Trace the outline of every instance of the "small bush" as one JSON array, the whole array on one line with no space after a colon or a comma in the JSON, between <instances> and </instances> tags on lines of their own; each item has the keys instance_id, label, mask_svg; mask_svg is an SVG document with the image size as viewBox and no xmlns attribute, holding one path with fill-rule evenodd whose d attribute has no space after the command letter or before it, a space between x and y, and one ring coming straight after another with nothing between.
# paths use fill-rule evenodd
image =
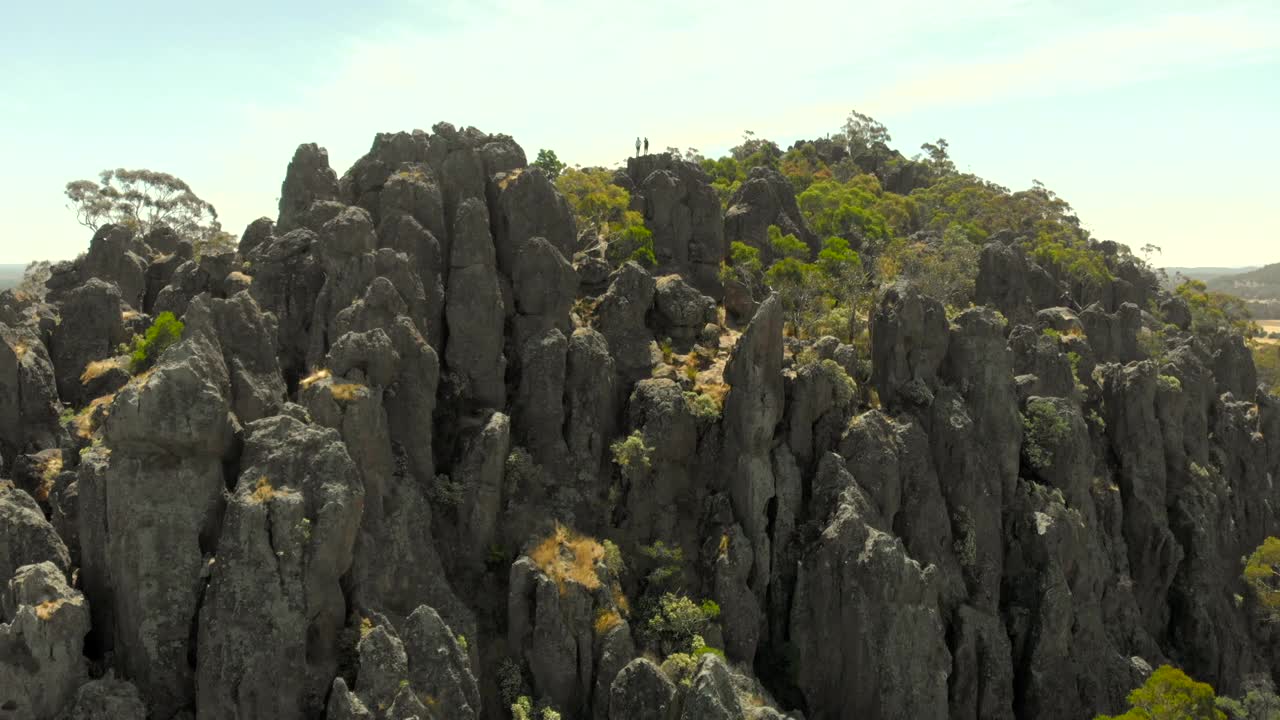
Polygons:
<instances>
[{"instance_id":1,"label":"small bush","mask_svg":"<svg viewBox=\"0 0 1280 720\"><path fill-rule=\"evenodd\" d=\"M655 563L654 569L650 571L647 577L648 582L652 587L662 588L671 586L674 581L678 581L682 572L683 562L683 550L677 546L670 546L659 540L651 545L641 546L640 550L641 554Z\"/></svg>"},{"instance_id":2,"label":"small bush","mask_svg":"<svg viewBox=\"0 0 1280 720\"><path fill-rule=\"evenodd\" d=\"M648 469L651 465L651 454L654 448L645 445L642 433L638 430L633 432L623 440L615 441L611 446L612 455L615 463L625 470L631 470Z\"/></svg>"},{"instance_id":3,"label":"small bush","mask_svg":"<svg viewBox=\"0 0 1280 720\"><path fill-rule=\"evenodd\" d=\"M686 653L672 653L661 663L661 670L672 682L682 686L690 686L697 664L697 660L693 655Z\"/></svg>"},{"instance_id":4,"label":"small bush","mask_svg":"<svg viewBox=\"0 0 1280 720\"><path fill-rule=\"evenodd\" d=\"M1177 377L1169 375L1162 374L1157 377L1158 386L1161 391L1168 392L1181 392L1182 388L1180 381Z\"/></svg>"},{"instance_id":5,"label":"small bush","mask_svg":"<svg viewBox=\"0 0 1280 720\"><path fill-rule=\"evenodd\" d=\"M719 605L708 600L699 605L686 596L666 592L660 599L654 613L648 620L646 629L666 649L674 649L680 647L690 647L695 637L704 633L712 621L720 615Z\"/></svg>"},{"instance_id":6,"label":"small bush","mask_svg":"<svg viewBox=\"0 0 1280 720\"><path fill-rule=\"evenodd\" d=\"M1023 452L1032 467L1040 471L1047 470L1053 464L1053 447L1064 441L1070 432L1070 424L1067 418L1062 415L1051 401L1040 399L1029 401L1026 412L1023 416L1024 434Z\"/></svg>"},{"instance_id":7,"label":"small bush","mask_svg":"<svg viewBox=\"0 0 1280 720\"><path fill-rule=\"evenodd\" d=\"M1246 561L1243 575L1246 582L1254 593L1260 607L1274 620L1280 621L1280 538L1268 537L1251 555Z\"/></svg>"},{"instance_id":8,"label":"small bush","mask_svg":"<svg viewBox=\"0 0 1280 720\"><path fill-rule=\"evenodd\" d=\"M149 369L164 351L181 340L185 325L175 317L172 312L162 312L153 322L142 337L135 337L130 351L130 371L135 374Z\"/></svg>"},{"instance_id":9,"label":"small bush","mask_svg":"<svg viewBox=\"0 0 1280 720\"><path fill-rule=\"evenodd\" d=\"M714 421L721 416L721 405L712 397L704 393L685 391L684 397L691 412L697 419L702 420Z\"/></svg>"},{"instance_id":10,"label":"small bush","mask_svg":"<svg viewBox=\"0 0 1280 720\"><path fill-rule=\"evenodd\" d=\"M602 543L605 564L611 574L615 579L620 578L627 568L620 549L616 544L610 540L606 539Z\"/></svg>"}]
</instances>

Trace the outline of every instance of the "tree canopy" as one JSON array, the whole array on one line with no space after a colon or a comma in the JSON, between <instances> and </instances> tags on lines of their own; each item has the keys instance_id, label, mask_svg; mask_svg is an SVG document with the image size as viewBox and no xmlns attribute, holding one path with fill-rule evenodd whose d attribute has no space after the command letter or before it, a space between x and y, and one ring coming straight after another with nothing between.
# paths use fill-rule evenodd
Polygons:
<instances>
[{"instance_id":1,"label":"tree canopy","mask_svg":"<svg viewBox=\"0 0 1280 720\"><path fill-rule=\"evenodd\" d=\"M104 224L117 224L132 228L137 233L144 234L159 226L166 226L198 246L225 241L215 208L195 194L186 182L171 174L144 169L121 169L101 171L98 181L78 180L67 183L65 193L79 223L95 231Z\"/></svg>"},{"instance_id":2,"label":"tree canopy","mask_svg":"<svg viewBox=\"0 0 1280 720\"><path fill-rule=\"evenodd\" d=\"M560 161L553 150L545 149L540 149L533 165L540 168L546 173L548 177L554 180L564 171L566 164Z\"/></svg>"},{"instance_id":3,"label":"tree canopy","mask_svg":"<svg viewBox=\"0 0 1280 720\"><path fill-rule=\"evenodd\" d=\"M1166 664L1157 669L1141 687L1134 689L1126 698L1131 707L1126 713L1116 716L1099 716L1094 720L1228 720L1226 714L1216 707L1214 689L1206 683L1197 682L1178 669Z\"/></svg>"}]
</instances>

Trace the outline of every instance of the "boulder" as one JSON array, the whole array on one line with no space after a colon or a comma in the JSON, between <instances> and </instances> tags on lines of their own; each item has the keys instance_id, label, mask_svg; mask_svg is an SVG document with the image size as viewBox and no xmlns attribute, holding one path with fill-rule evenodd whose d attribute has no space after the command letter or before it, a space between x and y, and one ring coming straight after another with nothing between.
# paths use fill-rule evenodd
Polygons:
<instances>
[{"instance_id":1,"label":"boulder","mask_svg":"<svg viewBox=\"0 0 1280 720\"><path fill-rule=\"evenodd\" d=\"M80 379L90 362L114 356L116 346L128 340L122 319L123 305L120 292L115 285L93 278L68 293L60 310L61 320L54 332L49 352L54 369L58 393L63 401L75 407L80 407L90 400L83 391Z\"/></svg>"},{"instance_id":2,"label":"boulder","mask_svg":"<svg viewBox=\"0 0 1280 720\"><path fill-rule=\"evenodd\" d=\"M656 282L637 262L629 261L614 273L609 289L598 303L592 323L593 327L606 338L619 375L625 384L648 376L655 363L657 350L652 333L646 325L646 318L655 296Z\"/></svg>"},{"instance_id":3,"label":"boulder","mask_svg":"<svg viewBox=\"0 0 1280 720\"><path fill-rule=\"evenodd\" d=\"M77 689L71 702L60 716L60 720L146 720L147 710L136 687L131 683L116 678L110 672L105 676L86 683Z\"/></svg>"},{"instance_id":4,"label":"boulder","mask_svg":"<svg viewBox=\"0 0 1280 720\"><path fill-rule=\"evenodd\" d=\"M654 662L646 658L636 658L618 673L611 686L609 705L609 720L670 720L670 710L675 706L676 687Z\"/></svg>"},{"instance_id":5,"label":"boulder","mask_svg":"<svg viewBox=\"0 0 1280 720\"><path fill-rule=\"evenodd\" d=\"M67 585L64 568L47 561L18 568L7 584L7 590L0 600L0 705L7 717L39 719L53 717L87 677L86 661L82 653L84 637L89 629L89 610L83 594Z\"/></svg>"},{"instance_id":6,"label":"boulder","mask_svg":"<svg viewBox=\"0 0 1280 720\"><path fill-rule=\"evenodd\" d=\"M0 457L11 459L18 453L54 446L60 433L58 425L59 403L54 367L45 346L35 332L26 328L16 328L0 323ZM1 471L5 461L0 461Z\"/></svg>"},{"instance_id":7,"label":"boulder","mask_svg":"<svg viewBox=\"0 0 1280 720\"><path fill-rule=\"evenodd\" d=\"M667 275L657 279L655 283L655 330L661 336L669 337L675 346L686 351L698 340L705 326L717 320L715 301L696 290L678 275Z\"/></svg>"},{"instance_id":8,"label":"boulder","mask_svg":"<svg viewBox=\"0 0 1280 720\"><path fill-rule=\"evenodd\" d=\"M0 577L12 578L19 567L50 562L63 573L69 572L70 564L68 550L34 499L7 480L0 480Z\"/></svg>"},{"instance_id":9,"label":"boulder","mask_svg":"<svg viewBox=\"0 0 1280 720\"><path fill-rule=\"evenodd\" d=\"M887 408L907 405L926 406L930 404L938 384L937 374L947 353L949 323L943 306L938 300L922 295L915 286L904 282L889 288L882 296L873 313L870 325L873 379L881 401Z\"/></svg>"},{"instance_id":10,"label":"boulder","mask_svg":"<svg viewBox=\"0 0 1280 720\"><path fill-rule=\"evenodd\" d=\"M116 285L120 292L122 302L132 309L141 310L146 287L147 260L134 251L145 251L145 246L139 247L134 231L121 225L108 224L101 227L95 232L87 253L80 261L80 278L82 283L95 278Z\"/></svg>"}]
</instances>

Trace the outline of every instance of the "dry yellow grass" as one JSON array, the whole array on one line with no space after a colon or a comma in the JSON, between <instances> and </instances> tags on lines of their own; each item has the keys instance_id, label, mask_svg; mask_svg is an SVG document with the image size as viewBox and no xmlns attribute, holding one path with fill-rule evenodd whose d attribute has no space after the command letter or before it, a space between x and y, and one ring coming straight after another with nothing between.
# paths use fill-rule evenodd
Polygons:
<instances>
[{"instance_id":1,"label":"dry yellow grass","mask_svg":"<svg viewBox=\"0 0 1280 720\"><path fill-rule=\"evenodd\" d=\"M332 396L337 401L346 403L355 401L366 386L355 383L334 383L329 389Z\"/></svg>"},{"instance_id":2,"label":"dry yellow grass","mask_svg":"<svg viewBox=\"0 0 1280 720\"><path fill-rule=\"evenodd\" d=\"M60 607L64 604L65 600L60 599L42 602L35 607L36 616L39 620L44 621L50 620Z\"/></svg>"},{"instance_id":3,"label":"dry yellow grass","mask_svg":"<svg viewBox=\"0 0 1280 720\"><path fill-rule=\"evenodd\" d=\"M87 364L80 378L82 385L86 385L96 379L113 369L124 369L124 359L117 357L94 361Z\"/></svg>"},{"instance_id":4,"label":"dry yellow grass","mask_svg":"<svg viewBox=\"0 0 1280 720\"><path fill-rule=\"evenodd\" d=\"M132 310L126 310L121 313L121 317L122 321L127 322L136 318L139 316L139 312Z\"/></svg>"},{"instance_id":5,"label":"dry yellow grass","mask_svg":"<svg viewBox=\"0 0 1280 720\"><path fill-rule=\"evenodd\" d=\"M276 496L277 492L271 484L268 478L262 477L256 483L255 488L250 497L253 502L258 503L265 503Z\"/></svg>"},{"instance_id":6,"label":"dry yellow grass","mask_svg":"<svg viewBox=\"0 0 1280 720\"><path fill-rule=\"evenodd\" d=\"M306 389L315 383L330 377L331 375L330 371L326 369L318 369L320 370L313 371L312 374L301 380L299 384L301 388Z\"/></svg>"},{"instance_id":7,"label":"dry yellow grass","mask_svg":"<svg viewBox=\"0 0 1280 720\"><path fill-rule=\"evenodd\" d=\"M63 459L61 453L55 453L45 459L40 469L41 480L35 490L34 497L39 501L47 501L54 484L63 467Z\"/></svg>"},{"instance_id":8,"label":"dry yellow grass","mask_svg":"<svg viewBox=\"0 0 1280 720\"><path fill-rule=\"evenodd\" d=\"M612 587L612 598L616 607L625 616L629 617L631 613L630 602L622 588L618 583L614 583Z\"/></svg>"},{"instance_id":9,"label":"dry yellow grass","mask_svg":"<svg viewBox=\"0 0 1280 720\"><path fill-rule=\"evenodd\" d=\"M596 570L596 564L604 559L604 547L594 539L578 534L561 525L557 524L552 535L541 542L528 555L540 569L556 582L561 592L566 592L569 583L575 583L589 590L596 590L602 585Z\"/></svg>"},{"instance_id":10,"label":"dry yellow grass","mask_svg":"<svg viewBox=\"0 0 1280 720\"><path fill-rule=\"evenodd\" d=\"M603 636L622 623L622 619L620 615L617 611L609 609L602 609L597 612L593 625L594 631L597 636Z\"/></svg>"},{"instance_id":11,"label":"dry yellow grass","mask_svg":"<svg viewBox=\"0 0 1280 720\"><path fill-rule=\"evenodd\" d=\"M506 174L506 176L498 183L500 188L505 190L508 186L508 185L522 174L524 170L521 167Z\"/></svg>"},{"instance_id":12,"label":"dry yellow grass","mask_svg":"<svg viewBox=\"0 0 1280 720\"><path fill-rule=\"evenodd\" d=\"M103 406L102 419L109 415L111 405L116 397L114 393L95 399L85 408L75 415L72 421L76 435L82 439L90 439L97 430L101 423L94 419L99 415L98 409Z\"/></svg>"},{"instance_id":13,"label":"dry yellow grass","mask_svg":"<svg viewBox=\"0 0 1280 720\"><path fill-rule=\"evenodd\" d=\"M252 276L239 271L233 271L226 277L229 282L248 284L252 283Z\"/></svg>"}]
</instances>

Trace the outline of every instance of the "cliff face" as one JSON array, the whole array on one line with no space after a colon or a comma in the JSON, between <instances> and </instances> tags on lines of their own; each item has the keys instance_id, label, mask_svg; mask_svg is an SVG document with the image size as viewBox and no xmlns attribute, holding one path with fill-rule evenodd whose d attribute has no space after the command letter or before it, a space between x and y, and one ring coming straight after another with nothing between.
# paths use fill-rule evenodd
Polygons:
<instances>
[{"instance_id":1,"label":"cliff face","mask_svg":"<svg viewBox=\"0 0 1280 720\"><path fill-rule=\"evenodd\" d=\"M700 169L663 155L634 160L619 178L654 233L659 278L627 262L593 295L568 203L509 137L439 124L430 132L386 134L340 179L318 146L300 145L283 182L278 219L250 224L236 253L196 258L181 238L103 227L80 260L55 266L47 298L0 295L0 469L0 648L0 717L417 718L507 718L512 704L551 705L566 719L841 718L1078 718L1115 710L1155 666L1170 661L1228 693L1249 676L1280 674L1276 627L1261 623L1240 580L1240 558L1280 529L1280 406L1257 387L1251 356L1238 337L1192 335L1187 309L1113 248L1102 248L1117 280L1074 293L1009 243L983 249L975 307L955 313L905 283L884 289L870 315L870 352L834 340L784 340L781 303L766 298L742 328L720 325L718 268L727 235L755 240L780 217L811 239L780 177L754 173L726 217ZM115 348L165 310L185 321L184 335L143 374L130 376ZM1144 328L1163 329L1166 348L1138 341Z\"/></svg>"}]
</instances>

